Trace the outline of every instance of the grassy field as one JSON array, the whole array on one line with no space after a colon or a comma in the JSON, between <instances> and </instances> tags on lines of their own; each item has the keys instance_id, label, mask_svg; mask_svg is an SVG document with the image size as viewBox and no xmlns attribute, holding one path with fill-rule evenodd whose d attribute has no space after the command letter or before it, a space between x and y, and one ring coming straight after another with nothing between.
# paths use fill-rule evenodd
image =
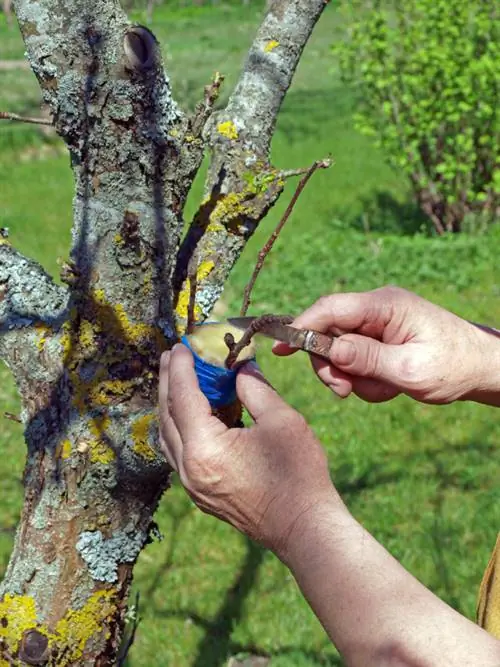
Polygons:
<instances>
[{"instance_id":1,"label":"grassy field","mask_svg":"<svg viewBox=\"0 0 500 667\"><path fill-rule=\"evenodd\" d=\"M338 29L336 8L328 7L311 40L283 108L273 144L273 163L284 168L300 167L331 153L336 165L314 176L268 261L254 292L253 311L298 312L320 295L334 290L369 289L390 282L407 287L468 318L493 324L500 322L499 229L485 236L435 239L421 231L423 221L410 200L405 182L384 163L383 156L352 129L353 95L341 85L329 49ZM473 617L477 588L500 526L499 457L500 423L494 410L471 404L437 407L418 405L402 397L386 405L367 405L356 399L334 401L309 372L306 355L276 360L264 343L259 356L260 366L285 398L306 416L327 449L333 479L354 515L423 583L467 616ZM260 654L271 657L271 667L307 667L342 664L282 564L222 523L199 512L176 483L163 499L157 517L164 540L149 546L140 557L134 584L141 597L141 621L128 667L168 665L179 667L223 667L231 655ZM72 180L67 158L60 144L31 126L0 124L0 225L9 227L13 243L55 273L57 257L67 255L70 231ZM186 108L192 108L214 70L219 69L226 75L226 92L233 86L259 18L259 9L218 7L157 12L153 27L162 44L175 93ZM23 445L21 427L3 419L0 432L0 473L2 480L0 520L0 574L5 570L22 499ZM231 278L223 298L228 310L237 310L257 252L294 191L292 182L281 201L252 239ZM30 71L0 71L0 109L36 113L40 95ZM23 47L17 32L0 23L0 59L22 59ZM6 368L0 370L0 410L15 412L19 405ZM187 217L193 212L201 193L198 181L189 203Z\"/></svg>"}]
</instances>

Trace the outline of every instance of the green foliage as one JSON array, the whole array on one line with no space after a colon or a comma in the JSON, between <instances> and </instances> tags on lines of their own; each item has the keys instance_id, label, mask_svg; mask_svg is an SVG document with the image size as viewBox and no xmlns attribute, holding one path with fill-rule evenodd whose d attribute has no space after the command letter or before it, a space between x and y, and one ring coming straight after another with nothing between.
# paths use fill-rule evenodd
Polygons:
<instances>
[{"instance_id":1,"label":"green foliage","mask_svg":"<svg viewBox=\"0 0 500 667\"><path fill-rule=\"evenodd\" d=\"M356 118L358 128L366 135L374 137L394 166L408 177L421 206L434 225L437 232L458 231L466 215L478 212L492 220L500 204L499 137L498 106L499 98L500 26L497 1L493 0L410 0L406 1L356 0L343 5L348 15L346 34L334 47L345 81L355 84L361 107Z\"/></svg>"},{"instance_id":2,"label":"green foliage","mask_svg":"<svg viewBox=\"0 0 500 667\"><path fill-rule=\"evenodd\" d=\"M409 234L422 224L408 196L405 177L387 167L380 152L352 126L353 92L341 84L336 71L325 84L325 73L331 65L330 45L340 20L336 9L330 5L317 27L281 111L273 144L273 164L280 169L304 167L332 152L336 165L313 176L258 278L250 312L298 312L322 294L341 289L372 289L390 281L407 287L472 320L500 324L500 282L497 271L500 225L472 238L465 234L441 239ZM332 477L351 511L408 570L454 607L472 618L478 586L499 528L500 425L491 409L469 403L440 407L419 405L403 397L384 405L368 405L356 399L334 400L315 378L304 353L280 360L270 353L271 341L259 342L259 366L285 399L304 414L327 450ZM255 546L227 525L197 510L176 479L155 514L164 540L149 545L141 555L134 576L134 588L140 592L139 627L127 666L227 667L229 656L269 655L271 667L339 667L340 660L285 567L273 555ZM56 257L68 255L73 184L67 156L45 151L38 129L11 123L0 125L0 226L9 226L12 243L56 273ZM175 11L160 6L154 11L152 28L160 40L176 97L189 110L203 94L203 88L217 68L226 75L222 104L235 81L260 17L252 2L247 9L234 5ZM1 418L4 410L18 415L20 408L8 370L0 366L0 476L3 485L0 506L0 577L5 571L22 502L22 470L25 453L21 424ZM297 182L288 184L283 197L257 231L237 265L219 308L218 317L237 313L258 252L281 216ZM0 108L36 115L39 102L35 78L27 71L0 74ZM16 30L7 31L0 15L0 43L12 58L22 58L23 46ZM202 197L202 179L197 180L185 217L189 219ZM17 131L33 133L18 141L3 138ZM404 226L407 235L395 234Z\"/></svg>"}]
</instances>

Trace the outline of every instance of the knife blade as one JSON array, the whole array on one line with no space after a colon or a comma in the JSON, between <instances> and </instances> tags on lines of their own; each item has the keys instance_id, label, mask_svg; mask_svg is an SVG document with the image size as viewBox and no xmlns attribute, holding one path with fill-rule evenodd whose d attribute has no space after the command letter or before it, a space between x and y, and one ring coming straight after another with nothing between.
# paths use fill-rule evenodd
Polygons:
<instances>
[{"instance_id":1,"label":"knife blade","mask_svg":"<svg viewBox=\"0 0 500 667\"><path fill-rule=\"evenodd\" d=\"M274 320L264 323L257 333L259 333L266 336L285 343L292 347L306 351L329 360L329 352L335 336L321 333L314 330L304 329L298 329ZM244 317L228 318L228 322L234 326L244 331L258 318L250 316Z\"/></svg>"}]
</instances>

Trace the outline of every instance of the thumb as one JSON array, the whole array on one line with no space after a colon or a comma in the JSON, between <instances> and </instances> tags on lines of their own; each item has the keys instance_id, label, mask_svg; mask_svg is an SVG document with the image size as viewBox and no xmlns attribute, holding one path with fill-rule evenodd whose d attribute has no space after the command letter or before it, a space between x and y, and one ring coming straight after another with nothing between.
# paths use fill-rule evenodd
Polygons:
<instances>
[{"instance_id":1,"label":"thumb","mask_svg":"<svg viewBox=\"0 0 500 667\"><path fill-rule=\"evenodd\" d=\"M386 381L392 384L398 385L400 381L401 351L401 345L388 345L370 337L354 334L346 334L334 340L330 352L330 361L335 367L352 375Z\"/></svg>"},{"instance_id":2,"label":"thumb","mask_svg":"<svg viewBox=\"0 0 500 667\"><path fill-rule=\"evenodd\" d=\"M265 379L255 362L249 362L242 367L237 376L237 395L256 423L269 412L276 412L284 407L289 407Z\"/></svg>"}]
</instances>

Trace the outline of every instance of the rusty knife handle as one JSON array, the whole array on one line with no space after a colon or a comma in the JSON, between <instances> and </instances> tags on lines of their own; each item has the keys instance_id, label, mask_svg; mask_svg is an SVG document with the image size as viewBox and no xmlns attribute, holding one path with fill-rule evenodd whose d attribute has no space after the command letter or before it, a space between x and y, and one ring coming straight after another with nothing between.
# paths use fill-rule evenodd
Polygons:
<instances>
[{"instance_id":1,"label":"rusty knife handle","mask_svg":"<svg viewBox=\"0 0 500 667\"><path fill-rule=\"evenodd\" d=\"M327 335L313 330L308 330L305 337L302 349L310 353L326 359L330 359L329 353L335 336L331 335Z\"/></svg>"}]
</instances>

